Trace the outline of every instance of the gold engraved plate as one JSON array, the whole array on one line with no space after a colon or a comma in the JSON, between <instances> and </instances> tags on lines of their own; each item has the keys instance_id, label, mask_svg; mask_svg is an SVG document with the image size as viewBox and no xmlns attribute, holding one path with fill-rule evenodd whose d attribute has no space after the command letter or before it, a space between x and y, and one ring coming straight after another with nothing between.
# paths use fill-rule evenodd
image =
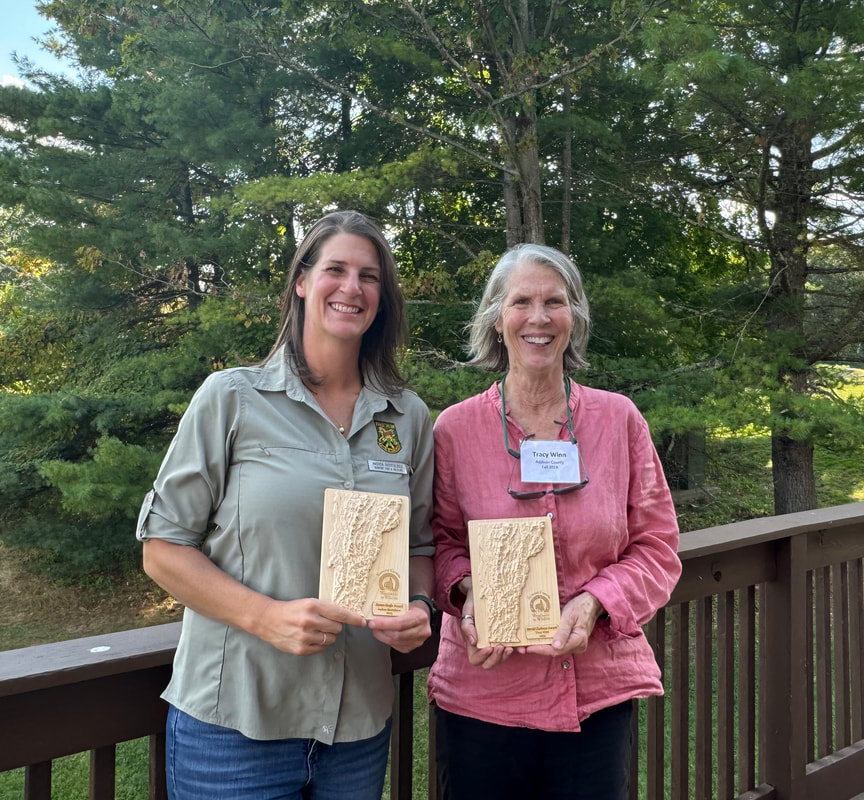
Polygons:
<instances>
[{"instance_id":1,"label":"gold engraved plate","mask_svg":"<svg viewBox=\"0 0 864 800\"><path fill-rule=\"evenodd\" d=\"M374 616L396 616L406 612L408 603L408 552L410 501L406 496L331 489L325 489L319 597L363 614L367 618Z\"/></svg>"},{"instance_id":2,"label":"gold engraved plate","mask_svg":"<svg viewBox=\"0 0 864 800\"><path fill-rule=\"evenodd\" d=\"M540 517L493 520L473 520L468 522L469 542L475 607L474 613L479 648L496 645L516 646L550 644L560 622L560 608L550 518Z\"/></svg>"}]
</instances>

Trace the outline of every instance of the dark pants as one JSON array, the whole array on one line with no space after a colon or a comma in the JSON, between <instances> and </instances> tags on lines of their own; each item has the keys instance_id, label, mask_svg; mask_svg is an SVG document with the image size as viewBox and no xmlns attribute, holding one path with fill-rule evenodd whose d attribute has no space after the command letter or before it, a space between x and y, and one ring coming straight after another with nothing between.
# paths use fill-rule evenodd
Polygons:
<instances>
[{"instance_id":1,"label":"dark pants","mask_svg":"<svg viewBox=\"0 0 864 800\"><path fill-rule=\"evenodd\" d=\"M583 722L580 733L550 732L528 728L500 726L436 709L436 742L438 774L445 800L598 800L627 800L630 774L632 701L628 701L595 713Z\"/></svg>"}]
</instances>

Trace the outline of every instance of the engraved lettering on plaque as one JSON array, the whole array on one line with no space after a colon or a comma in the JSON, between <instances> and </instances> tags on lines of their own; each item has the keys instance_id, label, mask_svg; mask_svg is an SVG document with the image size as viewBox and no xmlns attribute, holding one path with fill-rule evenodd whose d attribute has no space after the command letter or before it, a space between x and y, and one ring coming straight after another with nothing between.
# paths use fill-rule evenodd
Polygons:
<instances>
[{"instance_id":1,"label":"engraved lettering on plaque","mask_svg":"<svg viewBox=\"0 0 864 800\"><path fill-rule=\"evenodd\" d=\"M546 517L516 519L469 521L469 540L474 586L475 618L478 634L478 646L483 647L493 644L521 645L550 643L560 621L560 612L550 520Z\"/></svg>"},{"instance_id":2,"label":"engraved lettering on plaque","mask_svg":"<svg viewBox=\"0 0 864 800\"><path fill-rule=\"evenodd\" d=\"M403 613L407 607L407 579L408 563L407 516L408 500L405 496L327 489L325 493L324 526L322 533L322 554L319 596L367 616L378 615L392 616Z\"/></svg>"}]
</instances>

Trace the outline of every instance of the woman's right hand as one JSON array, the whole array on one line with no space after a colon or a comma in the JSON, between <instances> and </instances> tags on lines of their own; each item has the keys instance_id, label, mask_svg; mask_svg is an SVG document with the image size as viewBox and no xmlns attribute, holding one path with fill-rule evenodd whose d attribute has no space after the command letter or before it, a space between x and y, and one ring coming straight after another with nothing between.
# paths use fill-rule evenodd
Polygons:
<instances>
[{"instance_id":1,"label":"woman's right hand","mask_svg":"<svg viewBox=\"0 0 864 800\"><path fill-rule=\"evenodd\" d=\"M313 598L288 601L270 600L265 606L255 630L251 632L281 651L301 655L312 655L320 653L329 645L333 644L345 624L364 628L367 622L362 615L341 606Z\"/></svg>"},{"instance_id":2,"label":"woman's right hand","mask_svg":"<svg viewBox=\"0 0 864 800\"><path fill-rule=\"evenodd\" d=\"M514 648L500 645L483 648L477 648L478 637L474 617L474 606L472 578L469 576L461 580L457 588L465 596L460 623L460 631L465 642L468 660L470 664L487 669L491 669L507 660L514 653Z\"/></svg>"},{"instance_id":3,"label":"woman's right hand","mask_svg":"<svg viewBox=\"0 0 864 800\"><path fill-rule=\"evenodd\" d=\"M334 641L344 624L365 627L366 621L362 615L337 605L312 598L284 601L275 600L246 586L222 570L197 548L157 539L150 539L144 542L143 560L146 573L182 604L211 619L236 627L260 638L282 651L303 655L318 654Z\"/></svg>"}]
</instances>

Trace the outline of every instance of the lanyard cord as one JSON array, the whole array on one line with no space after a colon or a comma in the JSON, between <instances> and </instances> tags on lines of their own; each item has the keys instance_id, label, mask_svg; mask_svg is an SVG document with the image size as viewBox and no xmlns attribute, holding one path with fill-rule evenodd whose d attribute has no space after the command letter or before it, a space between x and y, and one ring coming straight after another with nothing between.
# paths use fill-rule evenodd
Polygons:
<instances>
[{"instance_id":1,"label":"lanyard cord","mask_svg":"<svg viewBox=\"0 0 864 800\"><path fill-rule=\"evenodd\" d=\"M506 373L499 383L499 393L501 401L501 413L505 447L510 455L518 459L521 459L521 454L517 451L512 450L509 446L505 409L504 390L504 386L506 378ZM576 444L573 428L572 414L569 403L572 386L566 375L563 377L566 397L567 420L568 428L571 444Z\"/></svg>"}]
</instances>

